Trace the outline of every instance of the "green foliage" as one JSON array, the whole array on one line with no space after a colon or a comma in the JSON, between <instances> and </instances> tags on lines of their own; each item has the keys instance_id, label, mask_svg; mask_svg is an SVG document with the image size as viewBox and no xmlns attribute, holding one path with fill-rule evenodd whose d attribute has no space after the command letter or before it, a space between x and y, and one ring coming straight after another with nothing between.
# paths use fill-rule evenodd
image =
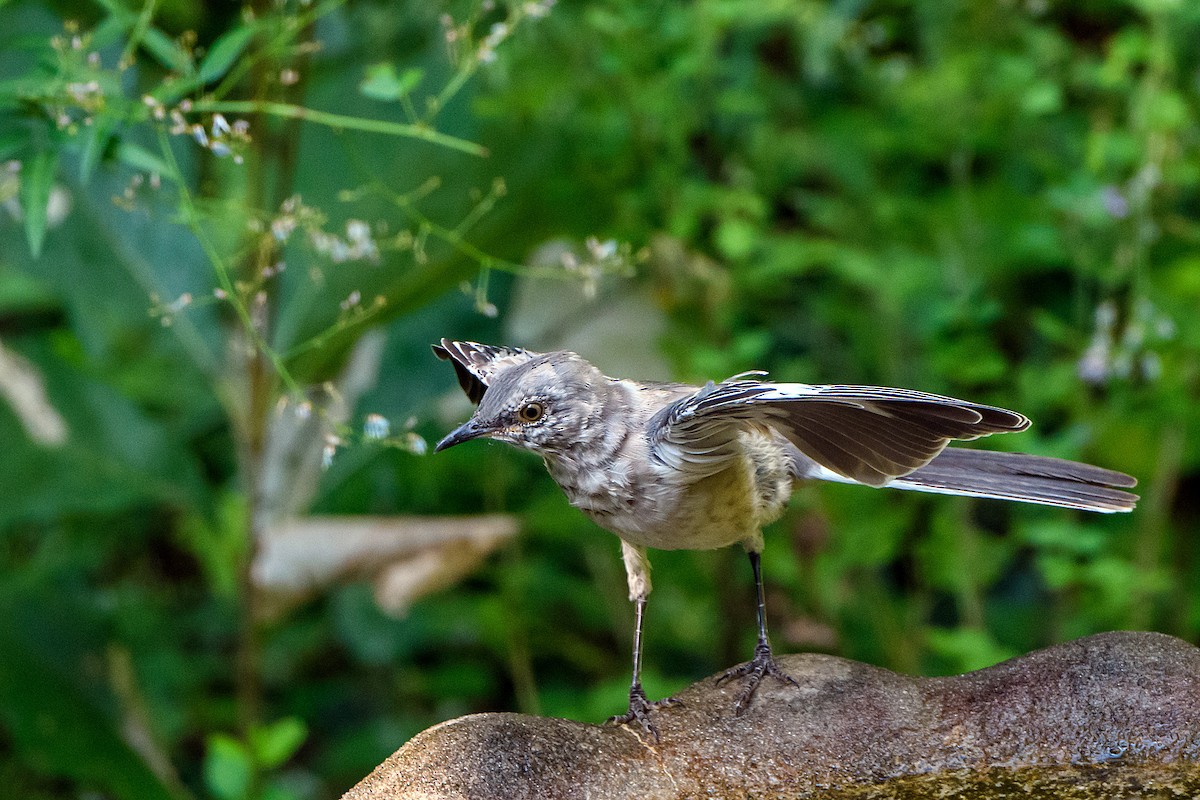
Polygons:
<instances>
[{"instance_id":1,"label":"green foliage","mask_svg":"<svg viewBox=\"0 0 1200 800\"><path fill-rule=\"evenodd\" d=\"M88 663L87 638L96 639L94 612L78 597L61 597L55 600L7 587L0 605L6 623L0 630L0 717L20 757L33 768L96 786L115 797L131 800L138 798L169 800L175 795L120 732L111 719L115 698L99 690L94 680L97 665Z\"/></svg>"},{"instance_id":2,"label":"green foliage","mask_svg":"<svg viewBox=\"0 0 1200 800\"><path fill-rule=\"evenodd\" d=\"M817 649L927 675L976 668L1055 641L1110 628L1152 628L1200 641L1196 487L1200 476L1200 323L1198 100L1200 9L1181 2L970 3L966 0L511 3L256 2L244 9L193 3L21 3L0 6L0 564L0 776L24 796L334 798L418 730L460 713L513 709L599 721L624 704L632 619L615 541L569 508L534 457L482 444L421 456L423 437L441 435L460 415L453 374L427 351L441 335L548 347L567 341L609 372L702 381L760 367L782 380L905 385L1020 409L1036 427L995 445L1123 468L1143 481L1140 509L1119 519L843 486L802 487L763 556L774 639L781 650ZM416 600L400 619L380 611L371 587L353 579L320 589L271 616L251 581L250 559L273 521L302 511L356 515L518 513L523 532L462 583ZM750 578L740 553L652 553L656 582L647 617L646 688L658 696L748 656L753 634ZM381 329L375 385L355 364Z\"/></svg>"},{"instance_id":3,"label":"green foliage","mask_svg":"<svg viewBox=\"0 0 1200 800\"><path fill-rule=\"evenodd\" d=\"M214 735L209 738L204 765L205 784L212 796L218 800L284 800L296 796L281 783L275 782L259 787L257 776L281 766L291 758L303 743L307 733L305 724L297 718L286 718L269 725L256 726L249 731L248 741L243 742L226 735Z\"/></svg>"},{"instance_id":4,"label":"green foliage","mask_svg":"<svg viewBox=\"0 0 1200 800\"><path fill-rule=\"evenodd\" d=\"M396 69L391 63L380 63L367 67L366 76L359 87L360 92L365 96L375 100L394 101L408 96L424 78L422 70L414 68L407 69L402 73L397 73Z\"/></svg>"}]
</instances>

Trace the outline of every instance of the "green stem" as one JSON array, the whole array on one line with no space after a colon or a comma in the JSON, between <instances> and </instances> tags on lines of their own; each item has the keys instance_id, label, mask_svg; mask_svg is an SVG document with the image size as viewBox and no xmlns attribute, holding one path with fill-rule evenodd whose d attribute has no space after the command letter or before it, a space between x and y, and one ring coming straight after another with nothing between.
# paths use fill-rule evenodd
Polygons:
<instances>
[{"instance_id":1,"label":"green stem","mask_svg":"<svg viewBox=\"0 0 1200 800\"><path fill-rule=\"evenodd\" d=\"M237 61L216 87L211 90L210 95L211 99L218 100L222 99L242 83L252 70L260 68L264 60L269 60L296 38L296 31L309 28L319 19L345 4L347 0L330 0L290 17L285 17L276 35Z\"/></svg>"},{"instance_id":2,"label":"green stem","mask_svg":"<svg viewBox=\"0 0 1200 800\"><path fill-rule=\"evenodd\" d=\"M156 4L156 0L147 0L136 21L120 60L121 64L133 63L134 56L139 45L149 29Z\"/></svg>"},{"instance_id":3,"label":"green stem","mask_svg":"<svg viewBox=\"0 0 1200 800\"><path fill-rule=\"evenodd\" d=\"M193 103L193 110L199 112L239 114L261 114L290 119L297 119L338 129L364 131L418 139L483 158L488 155L487 149L478 144L439 132L425 125L400 123L356 117L320 111L292 104L266 101L225 101L201 100Z\"/></svg>"},{"instance_id":4,"label":"green stem","mask_svg":"<svg viewBox=\"0 0 1200 800\"><path fill-rule=\"evenodd\" d=\"M298 392L299 388L287 369L278 353L263 339L236 287L224 259L206 235L200 222L200 215L183 178L182 172L171 148L167 132L159 126L158 135L164 160L169 166L178 190L180 205L184 220L212 265L218 281L246 334L256 349L268 358L289 391Z\"/></svg>"},{"instance_id":5,"label":"green stem","mask_svg":"<svg viewBox=\"0 0 1200 800\"><path fill-rule=\"evenodd\" d=\"M380 186L381 192L398 208L421 228L435 236L463 255L475 261L481 268L490 269L496 268L516 272L529 272L525 266L491 256L463 238L457 229L450 229L435 222L418 210L408 196L396 194Z\"/></svg>"}]
</instances>

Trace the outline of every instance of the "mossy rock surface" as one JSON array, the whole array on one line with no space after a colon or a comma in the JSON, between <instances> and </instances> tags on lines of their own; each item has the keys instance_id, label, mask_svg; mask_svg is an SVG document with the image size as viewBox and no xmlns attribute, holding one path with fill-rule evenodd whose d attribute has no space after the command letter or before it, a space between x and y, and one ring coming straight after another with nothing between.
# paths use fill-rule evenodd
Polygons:
<instances>
[{"instance_id":1,"label":"mossy rock surface","mask_svg":"<svg viewBox=\"0 0 1200 800\"><path fill-rule=\"evenodd\" d=\"M816 654L781 656L779 661L800 686L765 681L745 715L732 714L736 687L703 680L680 693L680 704L658 712L659 742L630 726L602 726L514 714L480 714L449 721L419 734L345 795L346 800L577 798L659 800L690 798L1084 798L1200 796L1200 649L1172 637L1151 633L1122 632L1097 635L1035 652L974 673L942 678L914 678L840 658Z\"/></svg>"}]
</instances>

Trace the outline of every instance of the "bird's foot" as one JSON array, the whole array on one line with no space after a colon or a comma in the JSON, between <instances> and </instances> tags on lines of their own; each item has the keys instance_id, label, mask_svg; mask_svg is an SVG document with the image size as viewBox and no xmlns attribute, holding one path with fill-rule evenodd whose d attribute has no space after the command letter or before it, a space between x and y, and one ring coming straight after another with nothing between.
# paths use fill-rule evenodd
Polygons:
<instances>
[{"instance_id":1,"label":"bird's foot","mask_svg":"<svg viewBox=\"0 0 1200 800\"><path fill-rule=\"evenodd\" d=\"M770 645L764 641L756 645L754 659L729 669L715 680L718 685L734 679L745 678L745 683L735 702L734 709L735 716L741 716L749 706L755 692L764 677L768 675L788 684L799 687L799 683L779 667L773 657Z\"/></svg>"},{"instance_id":2,"label":"bird's foot","mask_svg":"<svg viewBox=\"0 0 1200 800\"><path fill-rule=\"evenodd\" d=\"M653 737L655 741L659 741L659 733L651 718L651 712L682 703L677 698L671 697L652 702L648 700L642 687L639 683L632 686L629 693L629 710L624 714L611 717L608 721L609 724L628 724L636 722L647 734Z\"/></svg>"}]
</instances>

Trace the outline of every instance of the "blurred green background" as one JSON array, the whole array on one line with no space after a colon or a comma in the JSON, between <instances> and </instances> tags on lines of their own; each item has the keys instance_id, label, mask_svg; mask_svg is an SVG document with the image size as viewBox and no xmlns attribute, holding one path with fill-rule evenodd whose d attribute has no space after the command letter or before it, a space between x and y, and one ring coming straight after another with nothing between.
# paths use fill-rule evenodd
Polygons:
<instances>
[{"instance_id":1,"label":"blurred green background","mask_svg":"<svg viewBox=\"0 0 1200 800\"><path fill-rule=\"evenodd\" d=\"M1016 408L1035 420L1030 432L985 445L1085 460L1137 475L1143 502L1121 517L839 486L804 487L768 535L764 563L773 636L779 652L821 650L916 674L951 674L1094 631L1140 627L1200 640L1200 401L1200 5L1182 0L801 0L384 2L327 0L228 2L0 2L0 782L14 798L335 798L423 727L470 711L517 710L596 722L625 708L632 618L616 541L570 508L533 456L480 442L431 457L422 450L470 412L449 370L427 348L441 336L577 351L614 376L703 381L758 367L785 381L896 384ZM647 624L646 689L659 697L751 655L753 591L742 553L728 551L658 553Z\"/></svg>"}]
</instances>

